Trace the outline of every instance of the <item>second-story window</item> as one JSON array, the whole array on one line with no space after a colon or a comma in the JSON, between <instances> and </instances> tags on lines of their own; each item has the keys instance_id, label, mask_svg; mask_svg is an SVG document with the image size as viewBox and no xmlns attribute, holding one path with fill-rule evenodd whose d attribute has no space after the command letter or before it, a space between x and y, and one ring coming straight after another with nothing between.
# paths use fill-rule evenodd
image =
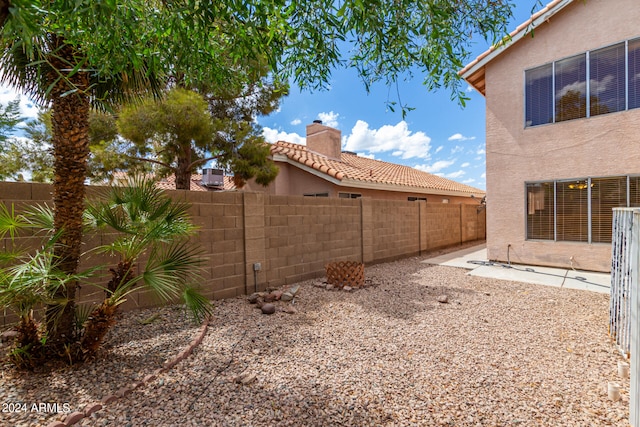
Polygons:
<instances>
[{"instance_id":1,"label":"second-story window","mask_svg":"<svg viewBox=\"0 0 640 427\"><path fill-rule=\"evenodd\" d=\"M528 127L605 114L640 107L640 39L634 39L560 60L534 68L525 71L525 127Z\"/></svg>"}]
</instances>

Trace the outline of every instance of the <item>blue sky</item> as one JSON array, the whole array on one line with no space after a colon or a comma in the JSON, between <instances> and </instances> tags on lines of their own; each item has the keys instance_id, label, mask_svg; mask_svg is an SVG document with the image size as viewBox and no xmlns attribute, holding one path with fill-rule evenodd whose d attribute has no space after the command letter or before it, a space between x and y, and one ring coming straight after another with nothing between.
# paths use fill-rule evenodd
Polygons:
<instances>
[{"instance_id":1,"label":"blue sky","mask_svg":"<svg viewBox=\"0 0 640 427\"><path fill-rule=\"evenodd\" d=\"M390 89L382 83L373 85L368 94L353 69L340 69L333 73L330 91L302 92L296 87L291 88L290 95L283 100L278 111L258 119L268 142L280 140L304 144L305 126L316 119L322 119L323 123L341 130L343 139L343 149L376 159L409 166L485 190L485 102L481 95L464 84L470 99L464 109L456 102L451 100L451 94L447 89L429 93L422 84L421 76L416 72L412 80L399 83L398 92L403 103L414 108L403 120L398 108L394 113L387 108L386 101L397 101L396 87ZM511 30L529 18L537 0L512 0L516 4ZM21 105L22 115L36 118L37 108L27 99L22 96ZM4 105L15 98L16 94L10 88L0 87L0 102ZM473 55L469 61L490 47L478 36L473 46Z\"/></svg>"},{"instance_id":2,"label":"blue sky","mask_svg":"<svg viewBox=\"0 0 640 427\"><path fill-rule=\"evenodd\" d=\"M485 170L485 100L479 93L464 84L470 99L462 109L457 102L451 100L451 94L447 89L431 93L421 84L422 80L419 74L414 75L413 80L399 83L399 92L402 102L413 108L403 120L398 108L395 113L386 108L386 100L397 101L396 88L390 89L383 84L374 85L368 94L354 70L343 69L333 72L330 91L302 92L296 87L292 87L289 96L284 99L279 110L258 120L264 129L264 135L269 142L280 140L304 144L305 126L320 118L323 123L341 130L343 139L343 149L376 159L413 167L482 189L486 189ZM515 0L514 18L510 30L529 18L537 0ZM470 61L490 47L483 39L477 38Z\"/></svg>"}]
</instances>

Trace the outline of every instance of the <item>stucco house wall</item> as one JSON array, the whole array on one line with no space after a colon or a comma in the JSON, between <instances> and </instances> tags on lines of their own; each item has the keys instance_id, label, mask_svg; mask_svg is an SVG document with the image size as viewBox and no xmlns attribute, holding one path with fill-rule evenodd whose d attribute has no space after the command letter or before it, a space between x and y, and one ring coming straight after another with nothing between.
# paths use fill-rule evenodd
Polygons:
<instances>
[{"instance_id":1,"label":"stucco house wall","mask_svg":"<svg viewBox=\"0 0 640 427\"><path fill-rule=\"evenodd\" d=\"M640 109L636 109L552 124L524 128L524 70L640 36L640 8L637 0L588 0L574 2L556 14L547 22L535 28L534 37L527 35L486 65L487 193L489 197L487 208L487 249L489 259L540 265L558 266L597 271L610 271L611 245L606 243L589 244L574 242L536 241L526 240L526 198L525 183L530 181L640 174Z\"/></svg>"}]
</instances>

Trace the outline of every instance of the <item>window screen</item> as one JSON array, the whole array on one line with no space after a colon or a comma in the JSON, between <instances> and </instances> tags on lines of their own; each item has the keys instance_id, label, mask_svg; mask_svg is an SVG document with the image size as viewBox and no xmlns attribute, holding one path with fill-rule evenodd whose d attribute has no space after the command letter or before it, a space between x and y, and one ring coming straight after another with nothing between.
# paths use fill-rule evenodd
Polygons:
<instances>
[{"instance_id":1,"label":"window screen","mask_svg":"<svg viewBox=\"0 0 640 427\"><path fill-rule=\"evenodd\" d=\"M629 98L629 103L628 108L636 108L640 107L640 39L637 39L628 41L628 76Z\"/></svg>"},{"instance_id":2,"label":"window screen","mask_svg":"<svg viewBox=\"0 0 640 427\"><path fill-rule=\"evenodd\" d=\"M525 78L526 84L525 91L526 113L526 126L534 126L542 124L552 123L553 119L553 101L552 78L552 64L548 64L525 72Z\"/></svg>"},{"instance_id":3,"label":"window screen","mask_svg":"<svg viewBox=\"0 0 640 427\"><path fill-rule=\"evenodd\" d=\"M586 117L586 54L582 54L555 62L555 121L557 122L579 118Z\"/></svg>"},{"instance_id":4,"label":"window screen","mask_svg":"<svg viewBox=\"0 0 640 427\"><path fill-rule=\"evenodd\" d=\"M554 240L554 189L553 182L539 183L527 184L527 239L533 239Z\"/></svg>"},{"instance_id":5,"label":"window screen","mask_svg":"<svg viewBox=\"0 0 640 427\"><path fill-rule=\"evenodd\" d=\"M571 181L559 181L556 183L557 199L556 203L557 209L557 215L556 219L557 227L557 240L562 241L573 241L588 242L588 185L587 180L573 180Z\"/></svg>"},{"instance_id":6,"label":"window screen","mask_svg":"<svg viewBox=\"0 0 640 427\"><path fill-rule=\"evenodd\" d=\"M590 116L625 110L625 44L621 43L613 46L591 52L589 61L590 73Z\"/></svg>"},{"instance_id":7,"label":"window screen","mask_svg":"<svg viewBox=\"0 0 640 427\"><path fill-rule=\"evenodd\" d=\"M613 208L624 207L627 205L627 181L626 177L611 177L607 178L593 178L591 181L591 203L592 225L592 242L603 242L610 243L612 239Z\"/></svg>"}]
</instances>

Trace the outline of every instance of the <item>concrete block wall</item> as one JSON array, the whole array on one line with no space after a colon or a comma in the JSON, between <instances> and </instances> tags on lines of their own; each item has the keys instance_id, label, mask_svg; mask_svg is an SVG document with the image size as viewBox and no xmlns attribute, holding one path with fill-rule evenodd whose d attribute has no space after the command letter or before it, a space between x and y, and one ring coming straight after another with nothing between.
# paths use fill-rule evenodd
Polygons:
<instances>
[{"instance_id":1,"label":"concrete block wall","mask_svg":"<svg viewBox=\"0 0 640 427\"><path fill-rule=\"evenodd\" d=\"M270 196L266 203L265 212L266 222L265 227L266 237L265 241L267 274L266 285L277 286L324 275L324 267L328 262L352 260L362 262L361 225L361 209L359 200L331 198L307 198L296 196Z\"/></svg>"},{"instance_id":2,"label":"concrete block wall","mask_svg":"<svg viewBox=\"0 0 640 427\"><path fill-rule=\"evenodd\" d=\"M371 220L373 224L373 257L375 262L382 262L406 256L418 255L420 251L420 212L418 203L406 201L372 200L373 210Z\"/></svg>"},{"instance_id":3,"label":"concrete block wall","mask_svg":"<svg viewBox=\"0 0 640 427\"><path fill-rule=\"evenodd\" d=\"M168 196L191 204L189 213L199 229L192 241L201 246L204 260L199 290L208 298L218 299L231 297L312 278L324 276L326 263L350 260L369 264L416 255L429 250L455 245L465 241L485 239L485 209L470 205L382 200L366 198L356 199L322 198L271 195L260 192L207 192L167 191ZM0 200L8 206L13 204L20 210L30 205L51 202L51 187L45 184L25 183L0 183ZM158 301L148 290L140 289L129 296L122 310L158 305ZM78 303L83 304L97 303L105 296L102 290L85 282L78 292ZM81 269L104 264L112 267L118 259L91 250L91 256L83 259ZM104 233L84 239L85 251L107 243L115 234ZM105 188L88 187L87 195L98 198ZM40 239L25 235L21 240L36 247ZM108 280L108 267L104 267L102 285ZM143 269L144 260L136 268ZM5 247L6 239L0 243Z\"/></svg>"}]
</instances>

